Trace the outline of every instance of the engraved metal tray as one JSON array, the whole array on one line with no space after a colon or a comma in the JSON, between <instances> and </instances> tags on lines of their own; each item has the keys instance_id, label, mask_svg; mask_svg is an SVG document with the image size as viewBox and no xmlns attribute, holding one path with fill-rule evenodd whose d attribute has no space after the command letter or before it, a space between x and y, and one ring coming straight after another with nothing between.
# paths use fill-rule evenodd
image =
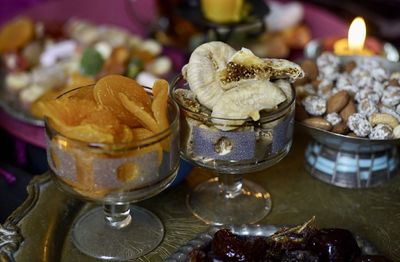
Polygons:
<instances>
[{"instance_id":1,"label":"engraved metal tray","mask_svg":"<svg viewBox=\"0 0 400 262\"><path fill-rule=\"evenodd\" d=\"M185 245L181 246L178 250L167 259L166 262L181 262L190 261L189 256L190 252L195 249L200 249L204 247L211 242L215 233L222 228L226 228L235 234L239 235L248 236L269 236L276 232L280 227L276 225L225 225L227 226L215 227L211 227L205 232L199 234L193 239L189 241ZM355 235L355 238L358 244L362 251L362 254L369 255L374 255L378 254L377 250L370 243L359 236Z\"/></svg>"},{"instance_id":2,"label":"engraved metal tray","mask_svg":"<svg viewBox=\"0 0 400 262\"><path fill-rule=\"evenodd\" d=\"M303 223L315 215L319 226L346 228L372 242L380 253L395 261L400 261L400 230L400 176L379 187L360 190L351 190L334 187L313 178L304 171L304 162L303 153L308 142L300 131L294 135L293 146L287 157L277 164L264 171L246 175L249 180L256 181L269 190L274 200L272 212L259 223L267 225L295 225ZM59 190L48 173L34 178L28 187L29 196L25 202L10 215L0 227L0 262L12 261L23 262L41 261L46 262L94 262L99 260L84 255L71 243L71 227L76 218L96 206L90 203L82 202ZM143 201L138 204L156 214L164 224L166 234L160 246L145 256L133 261L148 262L158 262L166 259L201 232L206 232L209 227L194 217L186 207L186 196L197 184L216 176L212 173L195 167L180 185L170 188L150 199Z\"/></svg>"},{"instance_id":3,"label":"engraved metal tray","mask_svg":"<svg viewBox=\"0 0 400 262\"><path fill-rule=\"evenodd\" d=\"M71 262L90 262L103 261L84 255L74 246L71 240L72 225L77 217L98 206L88 202L82 202L59 190L48 173L33 178L27 189L29 195L25 202L14 211L0 227L0 262L31 262L35 261L50 262L56 261ZM161 194L148 200L140 202L139 205L156 214L163 222L166 234L161 245L148 254L132 261L146 262L153 261L163 261L181 245L200 232L206 230L207 226L193 217L187 209L183 207L185 196L188 192L183 185L166 190Z\"/></svg>"}]
</instances>

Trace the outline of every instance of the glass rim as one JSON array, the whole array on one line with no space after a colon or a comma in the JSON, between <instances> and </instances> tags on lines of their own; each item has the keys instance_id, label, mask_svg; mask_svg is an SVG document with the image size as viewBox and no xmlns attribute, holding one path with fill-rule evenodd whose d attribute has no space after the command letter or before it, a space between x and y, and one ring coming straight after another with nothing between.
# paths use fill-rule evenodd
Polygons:
<instances>
[{"instance_id":1,"label":"glass rim","mask_svg":"<svg viewBox=\"0 0 400 262\"><path fill-rule=\"evenodd\" d=\"M168 96L168 104L177 112L169 125L169 127L153 135L143 139L127 142L110 143L92 142L88 142L72 138L67 136L63 134L59 131L51 124L51 119L44 117L45 123L46 135L50 131L54 133L61 136L61 138L67 139L77 145L81 145L83 147L88 147L92 149L104 149L114 151L123 151L136 148L154 145L162 141L170 135L175 127L178 125L179 119L179 107L175 101ZM90 84L71 89L66 92L59 95L56 99L58 99L81 88L94 87L95 84ZM145 89L146 93L152 93L152 88L140 85Z\"/></svg>"},{"instance_id":2,"label":"glass rim","mask_svg":"<svg viewBox=\"0 0 400 262\"><path fill-rule=\"evenodd\" d=\"M236 118L228 118L214 117L202 114L201 113L192 111L192 110L184 105L177 99L175 97L174 91L179 89L177 87L179 81L185 80L182 74L178 74L173 81L170 90L170 95L173 100L179 105L179 108L190 113L199 117L199 118L206 119L212 121L212 120L227 121L242 121L250 123L255 121L250 118L250 117L242 119ZM291 100L286 103L280 107L278 105L278 109L273 111L272 113L265 116L260 116L260 119L256 122L262 122L266 121L268 122L273 121L281 117L282 112L284 112L288 109L295 103L296 97L296 93L295 89L291 83L291 90L293 95ZM243 126L243 124L239 125L227 125L230 126ZM224 125L222 124L216 124L219 125Z\"/></svg>"}]
</instances>

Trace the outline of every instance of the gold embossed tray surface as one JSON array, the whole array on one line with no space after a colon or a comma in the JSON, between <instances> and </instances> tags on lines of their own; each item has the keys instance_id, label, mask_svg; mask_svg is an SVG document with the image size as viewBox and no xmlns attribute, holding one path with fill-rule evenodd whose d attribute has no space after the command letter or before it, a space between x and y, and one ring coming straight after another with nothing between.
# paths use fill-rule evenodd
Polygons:
<instances>
[{"instance_id":1,"label":"gold embossed tray surface","mask_svg":"<svg viewBox=\"0 0 400 262\"><path fill-rule=\"evenodd\" d=\"M400 180L398 176L382 187L352 190L339 188L326 184L307 175L304 169L303 153L307 139L298 131L294 139L294 145L287 157L275 166L262 172L246 175L247 178L264 186L274 197L272 212L259 224L301 224L315 214L319 227L335 227L346 228L370 241L380 253L395 261L400 261L400 191ZM29 198L0 227L0 261L69 261L99 261L83 254L74 247L70 239L71 229L74 219L95 205L79 201L58 190L48 173L35 178L29 186ZM213 176L201 169L195 169L185 182L176 187L167 190L155 197L138 204L157 214L164 224L166 234L161 244L153 252L135 261L163 261L191 239L195 238L198 234L207 230L208 226L192 216L185 206L186 194L199 182Z\"/></svg>"}]
</instances>

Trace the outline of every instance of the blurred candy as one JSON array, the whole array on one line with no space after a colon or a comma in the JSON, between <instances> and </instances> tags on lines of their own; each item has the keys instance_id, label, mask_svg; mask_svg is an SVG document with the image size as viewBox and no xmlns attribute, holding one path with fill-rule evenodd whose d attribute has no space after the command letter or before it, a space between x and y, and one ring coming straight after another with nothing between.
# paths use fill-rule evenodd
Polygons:
<instances>
[{"instance_id":1,"label":"blurred candy","mask_svg":"<svg viewBox=\"0 0 400 262\"><path fill-rule=\"evenodd\" d=\"M17 92L26 87L31 83L31 78L30 74L23 72L16 72L14 73L10 73L6 75L5 84L6 82L6 88L12 92Z\"/></svg>"},{"instance_id":2,"label":"blurred candy","mask_svg":"<svg viewBox=\"0 0 400 262\"><path fill-rule=\"evenodd\" d=\"M145 69L151 73L157 76L164 76L171 71L172 67L172 62L170 58L165 56L162 56L155 59L148 64L146 65Z\"/></svg>"},{"instance_id":3,"label":"blurred candy","mask_svg":"<svg viewBox=\"0 0 400 262\"><path fill-rule=\"evenodd\" d=\"M108 59L111 55L112 51L112 49L111 45L103 41L95 44L94 47L101 55L104 60Z\"/></svg>"},{"instance_id":4,"label":"blurred candy","mask_svg":"<svg viewBox=\"0 0 400 262\"><path fill-rule=\"evenodd\" d=\"M35 65L39 64L40 60L40 57L43 50L43 48L42 44L38 41L32 41L34 42L30 42L22 51L22 55L26 60L28 63L29 67L35 66Z\"/></svg>"},{"instance_id":5,"label":"blurred candy","mask_svg":"<svg viewBox=\"0 0 400 262\"><path fill-rule=\"evenodd\" d=\"M81 70L82 74L93 76L94 76L101 71L104 61L102 57L98 51L96 49L92 48L87 48L83 53L81 60Z\"/></svg>"},{"instance_id":6,"label":"blurred candy","mask_svg":"<svg viewBox=\"0 0 400 262\"><path fill-rule=\"evenodd\" d=\"M148 39L143 42L141 47L143 51L146 51L150 53L154 56L156 56L160 55L162 51L162 47L157 41L150 39Z\"/></svg>"},{"instance_id":7,"label":"blurred candy","mask_svg":"<svg viewBox=\"0 0 400 262\"><path fill-rule=\"evenodd\" d=\"M303 25L299 25L285 29L282 33L283 37L284 37L286 42L290 48L294 48L301 49L305 47L306 45L311 39L312 38L310 29L307 26Z\"/></svg>"},{"instance_id":8,"label":"blurred candy","mask_svg":"<svg viewBox=\"0 0 400 262\"><path fill-rule=\"evenodd\" d=\"M67 79L67 76L65 70L63 66L59 64L56 64L50 67L43 67L37 68L32 71L32 77L33 83L39 86L45 90L48 90L55 87L59 87L64 85Z\"/></svg>"},{"instance_id":9,"label":"blurred candy","mask_svg":"<svg viewBox=\"0 0 400 262\"><path fill-rule=\"evenodd\" d=\"M20 54L22 53L13 52L9 52L11 53L7 53L3 54L3 59L5 66L8 71L23 71L27 69L28 67L28 63L26 59Z\"/></svg>"},{"instance_id":10,"label":"blurred candy","mask_svg":"<svg viewBox=\"0 0 400 262\"><path fill-rule=\"evenodd\" d=\"M136 58L132 58L128 63L127 76L131 78L136 78L139 73L143 70L143 65L142 61Z\"/></svg>"},{"instance_id":11,"label":"blurred candy","mask_svg":"<svg viewBox=\"0 0 400 262\"><path fill-rule=\"evenodd\" d=\"M45 50L40 57L40 62L42 66L46 67L54 65L58 60L68 58L73 56L77 47L77 43L72 40L69 40L65 41L59 42L53 45L52 45Z\"/></svg>"},{"instance_id":12,"label":"blurred candy","mask_svg":"<svg viewBox=\"0 0 400 262\"><path fill-rule=\"evenodd\" d=\"M104 41L111 45L111 47L125 46L128 44L129 38L129 32L124 29L120 27L110 26L101 26L96 28L99 32L99 39L100 41Z\"/></svg>"},{"instance_id":13,"label":"blurred candy","mask_svg":"<svg viewBox=\"0 0 400 262\"><path fill-rule=\"evenodd\" d=\"M250 47L251 49L254 53L255 54L260 57L283 58L288 57L290 50L284 38L284 37L279 34L275 33L268 33L270 34L265 34L259 38L261 39L255 43Z\"/></svg>"},{"instance_id":14,"label":"blurred candy","mask_svg":"<svg viewBox=\"0 0 400 262\"><path fill-rule=\"evenodd\" d=\"M38 99L38 98L44 94L46 90L41 87L41 86L36 85L32 85L22 90L19 94L19 98L22 104L23 108L27 109L31 107L32 103Z\"/></svg>"},{"instance_id":15,"label":"blurred candy","mask_svg":"<svg viewBox=\"0 0 400 262\"><path fill-rule=\"evenodd\" d=\"M285 4L280 3L276 1L269 1L270 12L264 19L266 24L269 31L280 31L293 26L299 23L303 19L304 13L303 7L300 3L296 2L292 2Z\"/></svg>"},{"instance_id":16,"label":"blurred candy","mask_svg":"<svg viewBox=\"0 0 400 262\"><path fill-rule=\"evenodd\" d=\"M0 30L0 53L3 52L15 51L25 46L34 36L34 25L33 21L29 18L25 17L17 17L17 18L5 24Z\"/></svg>"},{"instance_id":17,"label":"blurred candy","mask_svg":"<svg viewBox=\"0 0 400 262\"><path fill-rule=\"evenodd\" d=\"M142 71L137 75L136 80L140 85L149 87L153 86L154 83L157 79L157 77L150 73L145 71Z\"/></svg>"}]
</instances>

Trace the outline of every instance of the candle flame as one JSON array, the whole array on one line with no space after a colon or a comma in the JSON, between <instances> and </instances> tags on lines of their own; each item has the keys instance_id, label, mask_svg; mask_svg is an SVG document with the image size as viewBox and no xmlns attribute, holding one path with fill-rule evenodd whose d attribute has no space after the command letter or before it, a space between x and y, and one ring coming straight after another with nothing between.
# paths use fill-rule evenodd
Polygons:
<instances>
[{"instance_id":1,"label":"candle flame","mask_svg":"<svg viewBox=\"0 0 400 262\"><path fill-rule=\"evenodd\" d=\"M356 17L352 22L349 29L348 34L348 46L350 50L355 51L360 51L363 49L366 36L366 25L364 19L361 17Z\"/></svg>"}]
</instances>

